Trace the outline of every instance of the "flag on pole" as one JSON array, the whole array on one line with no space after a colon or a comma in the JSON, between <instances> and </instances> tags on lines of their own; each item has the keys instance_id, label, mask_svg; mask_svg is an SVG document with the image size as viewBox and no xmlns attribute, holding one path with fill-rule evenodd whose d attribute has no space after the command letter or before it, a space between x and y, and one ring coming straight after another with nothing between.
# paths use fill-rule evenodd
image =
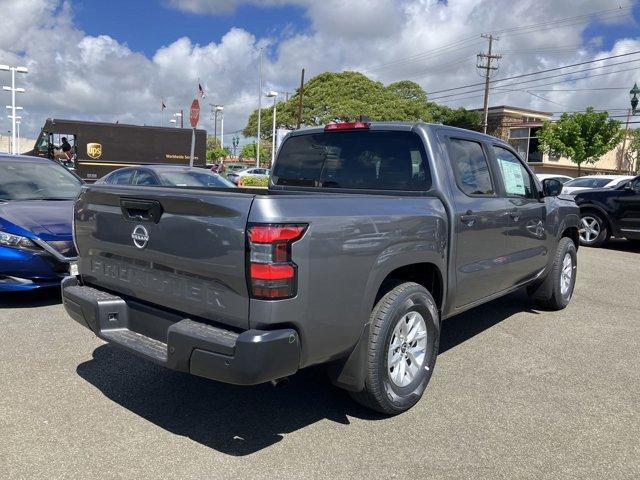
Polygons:
<instances>
[{"instance_id":1,"label":"flag on pole","mask_svg":"<svg viewBox=\"0 0 640 480\"><path fill-rule=\"evenodd\" d=\"M163 110L167 108L162 98L161 103L161 110Z\"/></svg>"},{"instance_id":2,"label":"flag on pole","mask_svg":"<svg viewBox=\"0 0 640 480\"><path fill-rule=\"evenodd\" d=\"M204 98L205 98L205 94L202 86L199 82L198 84L198 91L201 97Z\"/></svg>"}]
</instances>

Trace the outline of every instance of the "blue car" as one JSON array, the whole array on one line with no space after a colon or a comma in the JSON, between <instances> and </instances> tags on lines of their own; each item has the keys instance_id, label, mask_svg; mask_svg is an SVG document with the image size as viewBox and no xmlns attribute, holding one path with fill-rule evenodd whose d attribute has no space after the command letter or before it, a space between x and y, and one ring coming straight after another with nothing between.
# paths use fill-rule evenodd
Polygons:
<instances>
[{"instance_id":1,"label":"blue car","mask_svg":"<svg viewBox=\"0 0 640 480\"><path fill-rule=\"evenodd\" d=\"M72 235L73 204L82 187L82 181L58 163L48 159L24 156L0 155L0 292L30 290L49 287L58 287L62 278L68 274L69 264L76 256Z\"/></svg>"}]
</instances>

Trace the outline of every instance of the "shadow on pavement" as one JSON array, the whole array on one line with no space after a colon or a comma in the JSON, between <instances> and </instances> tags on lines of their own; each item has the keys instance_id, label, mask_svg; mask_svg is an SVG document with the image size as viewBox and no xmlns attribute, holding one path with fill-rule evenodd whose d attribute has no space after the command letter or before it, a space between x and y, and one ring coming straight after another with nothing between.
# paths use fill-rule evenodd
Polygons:
<instances>
[{"instance_id":1,"label":"shadow on pavement","mask_svg":"<svg viewBox=\"0 0 640 480\"><path fill-rule=\"evenodd\" d=\"M158 426L175 434L185 436L208 447L229 455L240 456L251 454L279 442L284 435L325 419L348 425L347 415L367 419L381 419L385 417L368 411L351 400L346 392L331 387L323 368L312 368L301 371L293 377L287 387L275 388L269 384L247 387L228 385L165 369L110 345L102 345L93 352L93 359L77 366L77 373L100 390L110 399Z\"/></svg>"},{"instance_id":2,"label":"shadow on pavement","mask_svg":"<svg viewBox=\"0 0 640 480\"><path fill-rule=\"evenodd\" d=\"M608 250L613 250L627 252L635 252L640 253L640 240L633 241L629 241L625 239L611 239L607 242L601 247Z\"/></svg>"},{"instance_id":3,"label":"shadow on pavement","mask_svg":"<svg viewBox=\"0 0 640 480\"><path fill-rule=\"evenodd\" d=\"M292 432L326 419L348 425L348 416L372 420L381 420L385 418L360 406L350 399L346 392L331 386L323 368L317 367L304 370L293 376L287 388L275 388L268 384L251 387L240 387L211 381L165 369L110 345L103 345L94 350L93 359L77 366L77 374L96 387L113 401L162 428L175 434L185 436L208 447L229 455L240 456L251 454L279 442L283 434ZM456 346L518 312L532 310L534 305L525 294L516 293L443 322L441 342L441 353Z\"/></svg>"},{"instance_id":4,"label":"shadow on pavement","mask_svg":"<svg viewBox=\"0 0 640 480\"><path fill-rule=\"evenodd\" d=\"M540 307L522 290L474 308L463 313L443 321L441 332L439 355L457 346L519 312L526 312L536 314L540 311Z\"/></svg>"},{"instance_id":5,"label":"shadow on pavement","mask_svg":"<svg viewBox=\"0 0 640 480\"><path fill-rule=\"evenodd\" d=\"M22 292L10 292L0 293L0 308L26 308L50 306L50 305L61 304L61 296L59 288L48 288L46 289Z\"/></svg>"}]
</instances>

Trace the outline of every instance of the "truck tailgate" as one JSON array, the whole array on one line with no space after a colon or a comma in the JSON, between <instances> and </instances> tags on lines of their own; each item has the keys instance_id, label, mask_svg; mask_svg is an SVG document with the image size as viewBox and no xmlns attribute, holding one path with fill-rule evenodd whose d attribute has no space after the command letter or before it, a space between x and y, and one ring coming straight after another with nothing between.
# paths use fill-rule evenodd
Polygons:
<instances>
[{"instance_id":1,"label":"truck tailgate","mask_svg":"<svg viewBox=\"0 0 640 480\"><path fill-rule=\"evenodd\" d=\"M85 283L101 287L183 313L187 316L196 316L248 330L249 304L245 272L245 232L248 216L254 196L247 193L224 191L198 191L167 188L112 186L100 184L89 187L80 197L75 208L75 239L79 255L79 271Z\"/></svg>"}]
</instances>

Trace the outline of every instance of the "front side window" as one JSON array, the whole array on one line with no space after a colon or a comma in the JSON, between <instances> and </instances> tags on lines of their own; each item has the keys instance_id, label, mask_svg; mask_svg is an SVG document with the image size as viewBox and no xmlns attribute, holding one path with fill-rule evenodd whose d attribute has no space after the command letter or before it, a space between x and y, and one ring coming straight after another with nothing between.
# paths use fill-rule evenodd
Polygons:
<instances>
[{"instance_id":1,"label":"front side window","mask_svg":"<svg viewBox=\"0 0 640 480\"><path fill-rule=\"evenodd\" d=\"M515 196L532 199L537 198L537 191L533 179L529 173L514 154L505 148L493 146L497 162L499 166L505 191L508 196Z\"/></svg>"},{"instance_id":2,"label":"front side window","mask_svg":"<svg viewBox=\"0 0 640 480\"><path fill-rule=\"evenodd\" d=\"M458 187L467 195L492 195L494 191L489 168L488 163L481 144L474 141L451 138L448 143L448 152Z\"/></svg>"},{"instance_id":3,"label":"front side window","mask_svg":"<svg viewBox=\"0 0 640 480\"><path fill-rule=\"evenodd\" d=\"M417 191L427 191L431 184L431 179L426 156L420 138L414 132L396 131L354 130L356 131L328 132L291 136L286 140L281 149L272 174L273 183L277 185L289 185L324 188Z\"/></svg>"}]
</instances>

